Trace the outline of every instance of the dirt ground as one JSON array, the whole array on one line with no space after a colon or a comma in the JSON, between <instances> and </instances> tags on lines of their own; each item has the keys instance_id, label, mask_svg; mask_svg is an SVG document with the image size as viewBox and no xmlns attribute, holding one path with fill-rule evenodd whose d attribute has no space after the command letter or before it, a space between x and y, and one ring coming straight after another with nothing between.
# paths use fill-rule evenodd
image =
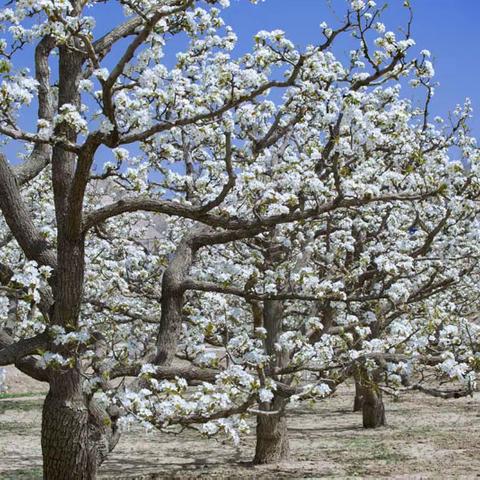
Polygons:
<instances>
[{"instance_id":1,"label":"dirt ground","mask_svg":"<svg viewBox=\"0 0 480 480\"><path fill-rule=\"evenodd\" d=\"M229 479L342 478L441 479L467 479L480 478L480 394L459 400L441 400L414 394L405 395L397 402L387 397L386 402L388 427L377 430L364 430L361 426L361 416L351 412L352 388L344 387L333 397L312 408L293 409L289 417L289 431L293 459L288 463L265 467L252 467L247 463L253 456L254 438L252 434L243 439L241 446L237 449L229 443L206 439L192 432L185 432L179 435L147 433L140 428L125 433L113 454L101 469L101 479ZM43 385L34 383L20 376L9 392L13 397L0 398L0 480L41 479L40 423Z\"/></svg>"}]
</instances>

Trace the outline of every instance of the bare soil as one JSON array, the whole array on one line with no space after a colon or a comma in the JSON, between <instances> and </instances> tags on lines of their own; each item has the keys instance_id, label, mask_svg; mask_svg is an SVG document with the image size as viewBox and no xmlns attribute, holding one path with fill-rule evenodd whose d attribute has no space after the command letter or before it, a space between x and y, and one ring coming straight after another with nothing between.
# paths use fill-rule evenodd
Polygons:
<instances>
[{"instance_id":1,"label":"bare soil","mask_svg":"<svg viewBox=\"0 0 480 480\"><path fill-rule=\"evenodd\" d=\"M347 386L338 391L333 397L311 408L292 409L289 418L289 432L291 441L292 457L290 462L271 466L253 467L248 462L253 457L254 441L253 433L242 440L240 447L236 449L230 442L207 439L191 431L176 435L146 432L138 427L126 432L112 455L101 469L101 479L258 479L314 478L429 479L480 479L480 393L471 398L445 400L426 397L420 394L406 394L396 401L387 397L386 404L388 426L375 430L366 430L361 427L361 414L351 412L353 392L351 387ZM43 386L21 377L10 391L14 397L0 399L0 480L41 479L40 423ZM19 385L27 390L19 391Z\"/></svg>"}]
</instances>

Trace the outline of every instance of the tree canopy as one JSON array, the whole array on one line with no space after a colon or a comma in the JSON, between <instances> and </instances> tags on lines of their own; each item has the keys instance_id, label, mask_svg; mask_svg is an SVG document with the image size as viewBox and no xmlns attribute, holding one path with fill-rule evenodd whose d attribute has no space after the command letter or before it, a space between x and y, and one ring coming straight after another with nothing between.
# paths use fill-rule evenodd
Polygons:
<instances>
[{"instance_id":1,"label":"tree canopy","mask_svg":"<svg viewBox=\"0 0 480 480\"><path fill-rule=\"evenodd\" d=\"M0 159L0 365L15 364L21 371L50 385L43 412L42 437L45 479L90 479L118 440L122 426L133 420L168 432L189 427L209 436L224 432L235 441L249 428L248 416L257 416L257 463L270 462L289 455L284 410L289 404L329 396L344 381L354 378L364 393L364 426L378 426L367 411L379 407L382 393L410 389L448 397L438 382L455 381L455 396L473 392L479 361L480 330L477 321L479 152L469 131L470 103L457 107L448 122L428 113L436 87L429 51L412 56L411 6L404 2L409 19L402 35L389 31L381 21L382 8L371 1L347 1L344 21L335 27L322 23L320 41L299 51L281 30L258 32L247 55L235 54L236 35L220 16L229 0L93 1L36 0L17 1L2 9L0 133L4 152ZM99 37L94 18L121 6L125 20ZM334 48L343 35L354 45L347 58ZM421 92L422 102L409 101L405 88ZM31 72L17 59L31 53ZM176 51L174 66L164 60L169 48ZM14 146L23 145L19 160L11 154Z\"/></svg>"}]
</instances>

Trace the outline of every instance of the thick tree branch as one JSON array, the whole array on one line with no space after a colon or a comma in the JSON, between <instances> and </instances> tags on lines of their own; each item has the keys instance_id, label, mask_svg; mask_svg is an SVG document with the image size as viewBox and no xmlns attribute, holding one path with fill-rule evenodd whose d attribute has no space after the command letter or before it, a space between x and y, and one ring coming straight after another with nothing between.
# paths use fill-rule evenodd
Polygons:
<instances>
[{"instance_id":1,"label":"thick tree branch","mask_svg":"<svg viewBox=\"0 0 480 480\"><path fill-rule=\"evenodd\" d=\"M424 387L418 384L409 388L409 390L416 390L421 392L427 395L439 398L446 399L456 399L468 396L473 394L471 389L442 390Z\"/></svg>"},{"instance_id":2,"label":"thick tree branch","mask_svg":"<svg viewBox=\"0 0 480 480\"><path fill-rule=\"evenodd\" d=\"M50 245L42 236L34 224L21 196L15 177L5 157L0 153L0 208L11 231L27 257L31 260L35 260L39 264L56 268L56 256Z\"/></svg>"},{"instance_id":3,"label":"thick tree branch","mask_svg":"<svg viewBox=\"0 0 480 480\"><path fill-rule=\"evenodd\" d=\"M55 46L55 41L52 37L46 36L37 44L35 51L35 77L38 83L38 119L51 123L53 119L55 107L50 85L49 55ZM36 143L30 156L24 163L14 168L14 172L17 179L18 184L22 185L34 178L47 166L51 159L52 149L48 143Z\"/></svg>"},{"instance_id":4,"label":"thick tree branch","mask_svg":"<svg viewBox=\"0 0 480 480\"><path fill-rule=\"evenodd\" d=\"M44 350L47 349L50 342L50 337L48 333L44 332L34 337L20 340L14 343L8 343L9 338L4 332L0 330L0 345L5 345L0 351L0 366L15 364L17 363L25 357L36 353L40 350Z\"/></svg>"},{"instance_id":5,"label":"thick tree branch","mask_svg":"<svg viewBox=\"0 0 480 480\"><path fill-rule=\"evenodd\" d=\"M48 375L47 370L38 367L36 358L30 356L26 356L18 360L15 365L19 370L36 380L44 382L48 382ZM0 352L7 348L14 343L14 340L4 331L0 329Z\"/></svg>"},{"instance_id":6,"label":"thick tree branch","mask_svg":"<svg viewBox=\"0 0 480 480\"><path fill-rule=\"evenodd\" d=\"M259 294L244 290L237 287L225 286L212 282L198 281L194 279L188 278L182 283L184 290L194 290L199 291L220 293L237 296L250 300L264 301L267 300L294 300L317 301L320 299L315 296L292 293L270 294Z\"/></svg>"},{"instance_id":7,"label":"thick tree branch","mask_svg":"<svg viewBox=\"0 0 480 480\"><path fill-rule=\"evenodd\" d=\"M130 212L147 211L192 219L209 226L233 230L263 228L269 228L275 225L314 218L322 214L341 208L359 207L374 203L404 201L418 201L438 194L441 189L421 194L387 195L376 197L350 198L336 199L313 208L303 209L298 209L290 213L281 214L252 220L227 217L210 213L205 213L199 208L167 200L159 200L148 197L132 197L123 199L93 211L86 215L83 228L85 232L91 228L115 216Z\"/></svg>"}]
</instances>

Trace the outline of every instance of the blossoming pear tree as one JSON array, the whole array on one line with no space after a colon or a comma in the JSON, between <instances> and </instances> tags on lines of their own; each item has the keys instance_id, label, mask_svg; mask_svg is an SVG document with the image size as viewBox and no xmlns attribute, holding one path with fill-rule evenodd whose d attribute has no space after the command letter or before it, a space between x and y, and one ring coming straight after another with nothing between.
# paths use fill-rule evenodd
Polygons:
<instances>
[{"instance_id":1,"label":"blossoming pear tree","mask_svg":"<svg viewBox=\"0 0 480 480\"><path fill-rule=\"evenodd\" d=\"M13 364L32 377L50 384L43 410L42 443L45 479L91 479L119 439L121 424L133 418L160 429L194 426L209 436L222 430L236 439L249 413L258 416L256 462L270 462L288 455L284 410L289 401L327 396L344 379L355 375L371 393L386 370L390 384L401 369L410 371L436 362L443 374L473 381L478 331L463 309L452 309L458 300L467 305L476 280L476 245L477 151L467 132L464 112L451 130L430 124L428 113L433 69L426 51L409 60L410 22L402 40L384 29L375 2L351 1L343 24L335 29L323 24L321 41L299 52L281 31L259 32L250 53L237 58L232 52L237 37L219 16L229 0L181 0L100 2L71 0L19 1L2 9L0 132L5 152L0 156L0 366ZM427 104L419 109L400 97L401 78L426 92ZM358 46L343 64L331 51L339 35L352 35ZM95 21L110 9L125 17L107 32L97 33ZM189 42L170 67L164 57L170 44L185 34ZM459 145L470 168L449 161L450 147ZM20 68L19 54L31 55L30 70ZM11 152L21 145L20 162ZM27 122L37 108L36 125Z\"/></svg>"},{"instance_id":2,"label":"blossoming pear tree","mask_svg":"<svg viewBox=\"0 0 480 480\"><path fill-rule=\"evenodd\" d=\"M256 462L278 461L288 454L284 413L289 399L308 398L327 394L348 377L354 376L360 383L365 427L377 427L384 423L385 417L381 389L398 390L407 379L416 381L408 387L439 396L458 396L471 393L474 388L478 357L478 326L473 322L475 282L478 267L476 187L466 194L477 174L466 171L447 157L451 139L434 134L435 142L443 138L414 172L407 169L413 157L395 153L397 148L416 148L416 141L424 137L423 126L412 128L415 115L403 102L405 116L403 128L396 115L382 125L389 130L394 123L401 133L398 145L391 142L387 158L398 160L389 171L389 177L424 188L425 181L445 185L439 197L414 202L389 201L354 209L339 209L303 223L286 224L253 239L223 246L215 252L216 260L203 255L185 284L188 288L207 293L221 307L199 308L193 305L199 300L194 296L188 303L184 337L180 342L181 351L194 362L205 363L205 342L221 348L223 357L210 352L210 367L228 366L228 360L249 370L257 368L263 410L258 413ZM457 380L464 384L460 390L448 392L424 386L427 372L431 381ZM158 385L154 382L145 401L149 413L163 404L154 396ZM341 177L341 185L346 187L356 173L353 161L349 173ZM345 125L346 145L352 144L351 125ZM379 146L373 144L366 154L374 156ZM221 300L218 293L231 297L229 305ZM460 116L457 130L469 111ZM460 134L459 147L467 140ZM372 169L372 176L379 176L379 170ZM285 385L302 387L286 389Z\"/></svg>"},{"instance_id":3,"label":"blossoming pear tree","mask_svg":"<svg viewBox=\"0 0 480 480\"><path fill-rule=\"evenodd\" d=\"M427 63L428 52L422 52L423 60L412 83L426 87L427 105L420 110L400 98L398 88L377 89L360 93L353 102L342 91L337 98L335 142L326 136L318 150L318 132L328 132L332 120L325 119L324 96L317 105L318 116L292 125L290 138L270 147L270 155L256 165L257 195L242 195L259 216L279 211L276 199L293 184L301 185L309 171L318 174L315 161L322 158L320 151L336 157L337 165L322 164L324 177L331 183L318 183L317 195L338 197L362 194L364 199L388 191L392 197L317 214L314 220L290 223L248 241L221 246L216 261L204 255L191 270L200 278L191 277L184 281L185 289L208 292L205 298L192 297L188 303L180 347L184 357L195 362L228 369L230 362L258 372L259 402L265 410L258 413L256 462L268 462L284 458L288 451L283 413L288 397L324 395L351 374L361 381L365 427L376 427L385 421L378 374L385 373L388 386L395 386L401 370L404 378L424 367L438 366L438 374L466 382L466 394L473 389L475 364L477 327L464 314L439 321L433 331L450 331L462 323L463 347L452 353L448 342L433 348L432 319L443 307L446 298L458 295L460 283L475 274L478 255L476 239L476 170L465 171L461 163L450 160L449 151L454 144L463 149L463 159L475 166L477 155L472 139L467 136L465 122L470 110L458 111L458 120L451 130L430 124L427 112L433 89L428 80L432 69ZM165 393L172 384L157 384L154 368L149 373L152 382L140 402L127 401L134 415L163 428L172 421L162 411L185 394L183 390ZM233 409L228 401L223 416L250 410L249 393L242 384L244 397ZM203 417L192 415L192 403L183 404L182 424L205 422L218 414ZM201 427L209 433L232 426L223 420ZM282 178L285 172L282 162L300 160L297 171L290 167L287 182ZM309 382L298 372L316 372L321 382ZM416 389L443 396L450 394L415 384ZM205 343L220 348L220 355L207 351ZM226 304L219 294L241 298ZM302 390L285 387L303 381ZM335 93L327 104L335 111ZM452 242L453 238L464 238L466 243ZM416 195L416 203L405 194ZM363 53L352 52L356 60ZM206 309L209 299L214 304Z\"/></svg>"}]
</instances>

